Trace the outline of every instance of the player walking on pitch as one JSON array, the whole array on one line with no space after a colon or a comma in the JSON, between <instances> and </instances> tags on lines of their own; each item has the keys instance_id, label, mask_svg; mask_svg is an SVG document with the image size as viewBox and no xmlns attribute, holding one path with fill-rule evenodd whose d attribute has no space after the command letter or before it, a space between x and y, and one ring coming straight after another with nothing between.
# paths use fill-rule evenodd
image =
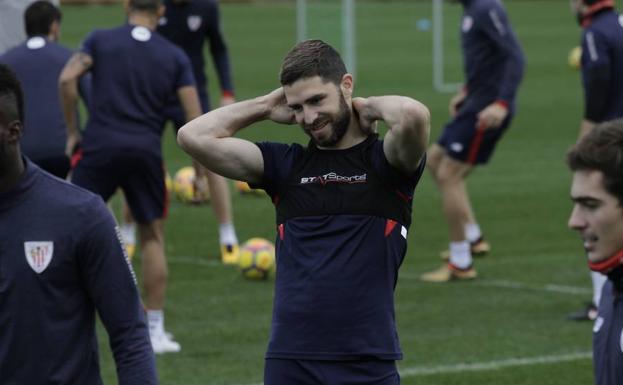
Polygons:
<instances>
[{"instance_id":1,"label":"player walking on pitch","mask_svg":"<svg viewBox=\"0 0 623 385\"><path fill-rule=\"evenodd\" d=\"M177 94L189 120L202 114L188 57L180 49L155 32L158 19L164 10L160 0L128 0L128 24L113 29L93 31L85 40L80 53L75 54L61 73L60 84L68 131L68 150L80 138L71 114L76 102L76 82L84 73L91 72L93 81L90 114L82 143L83 155L73 172L72 182L99 194L107 201L119 186L123 191L133 215L139 225L139 236L143 260L143 283L151 340L155 353L178 352L181 348L164 329L164 308L168 274L164 244L164 219L166 215L166 195L161 145L161 139L165 118L163 110L173 94Z\"/></svg>"},{"instance_id":2,"label":"player walking on pitch","mask_svg":"<svg viewBox=\"0 0 623 385\"><path fill-rule=\"evenodd\" d=\"M449 251L442 253L442 258L450 260L436 270L422 275L421 279L430 282L445 282L457 279L474 279L477 275L472 262L472 254L486 254L490 249L475 216L466 188L466 180L474 167L488 162L498 141L510 125L515 112L515 99L517 90L523 75L524 59L522 51L509 22L505 9L498 0L460 0L464 8L461 26L461 37L465 77L465 84L461 91L451 99L449 109L453 119L446 125L440 139L428 149L428 167L441 194L443 213L448 224L450 242Z\"/></svg>"},{"instance_id":3,"label":"player walking on pitch","mask_svg":"<svg viewBox=\"0 0 623 385\"><path fill-rule=\"evenodd\" d=\"M204 42L208 40L211 54L222 92L220 101L221 107L235 102L228 51L221 29L219 8L217 0L164 0L165 14L160 18L157 31L184 50L190 59L197 84L198 92L203 113L210 110L210 100L207 88L207 77L205 73ZM210 171L206 171L193 159L193 165L196 171L196 175L207 174L209 188L212 207L219 223L219 236L221 248L221 259L224 264L237 264L239 251L238 241L233 222L231 198L227 181L221 176ZM183 109L176 97L170 101L166 109L167 118L173 121L176 131L186 122Z\"/></svg>"}]
</instances>

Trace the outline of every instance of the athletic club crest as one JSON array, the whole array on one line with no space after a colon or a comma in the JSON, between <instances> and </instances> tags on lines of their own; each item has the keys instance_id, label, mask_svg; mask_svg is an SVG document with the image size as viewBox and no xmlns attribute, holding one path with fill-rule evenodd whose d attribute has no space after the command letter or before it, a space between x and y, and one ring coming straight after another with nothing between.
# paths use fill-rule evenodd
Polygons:
<instances>
[{"instance_id":1,"label":"athletic club crest","mask_svg":"<svg viewBox=\"0 0 623 385\"><path fill-rule=\"evenodd\" d=\"M43 272L48 266L53 256L54 244L50 241L42 241L38 242L28 241L24 243L25 256L28 263L35 272L39 274Z\"/></svg>"},{"instance_id":2,"label":"athletic club crest","mask_svg":"<svg viewBox=\"0 0 623 385\"><path fill-rule=\"evenodd\" d=\"M192 15L187 18L187 24L189 29L194 32L198 30L201 26L202 22L202 20L201 16L196 15Z\"/></svg>"},{"instance_id":3,"label":"athletic club crest","mask_svg":"<svg viewBox=\"0 0 623 385\"><path fill-rule=\"evenodd\" d=\"M473 24L473 18L470 16L464 16L463 20L462 21L462 31L465 33L469 31L472 28Z\"/></svg>"}]
</instances>

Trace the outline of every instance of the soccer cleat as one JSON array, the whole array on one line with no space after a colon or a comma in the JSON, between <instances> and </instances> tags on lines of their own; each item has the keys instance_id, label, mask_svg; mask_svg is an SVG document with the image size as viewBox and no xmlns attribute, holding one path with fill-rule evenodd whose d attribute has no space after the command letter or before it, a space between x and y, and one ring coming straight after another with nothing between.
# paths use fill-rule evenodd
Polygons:
<instances>
[{"instance_id":1,"label":"soccer cleat","mask_svg":"<svg viewBox=\"0 0 623 385\"><path fill-rule=\"evenodd\" d=\"M567 320L576 321L593 321L597 318L598 314L598 310L596 306L591 302L586 304L584 309L570 313L566 316Z\"/></svg>"},{"instance_id":2,"label":"soccer cleat","mask_svg":"<svg viewBox=\"0 0 623 385\"><path fill-rule=\"evenodd\" d=\"M239 244L228 244L226 245L221 245L221 259L223 264L228 264L230 265L237 264L239 259Z\"/></svg>"},{"instance_id":3,"label":"soccer cleat","mask_svg":"<svg viewBox=\"0 0 623 385\"><path fill-rule=\"evenodd\" d=\"M447 263L437 269L427 273L421 275L420 278L424 282L441 283L460 280L471 280L477 278L477 273L471 264L467 269L461 269L451 264L452 263Z\"/></svg>"},{"instance_id":4,"label":"soccer cleat","mask_svg":"<svg viewBox=\"0 0 623 385\"><path fill-rule=\"evenodd\" d=\"M482 257L489 253L491 249L490 244L481 236L479 239L473 242L470 242L470 249L472 257ZM445 250L440 253L440 258L445 261L449 261L450 257L450 250Z\"/></svg>"},{"instance_id":5,"label":"soccer cleat","mask_svg":"<svg viewBox=\"0 0 623 385\"><path fill-rule=\"evenodd\" d=\"M180 352L181 348L180 344L172 339L172 334L165 332L156 336L150 336L152 347L155 354L174 353Z\"/></svg>"}]
</instances>

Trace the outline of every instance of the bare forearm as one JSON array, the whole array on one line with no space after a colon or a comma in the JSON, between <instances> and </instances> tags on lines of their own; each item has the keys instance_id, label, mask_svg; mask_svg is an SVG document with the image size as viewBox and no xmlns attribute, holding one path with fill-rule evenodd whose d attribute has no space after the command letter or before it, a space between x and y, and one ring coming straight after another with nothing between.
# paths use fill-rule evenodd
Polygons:
<instances>
[{"instance_id":1,"label":"bare forearm","mask_svg":"<svg viewBox=\"0 0 623 385\"><path fill-rule=\"evenodd\" d=\"M64 79L59 83L60 91L60 96L63 114L66 126L66 132L68 136L79 136L78 123L76 120L76 111L78 100L78 94L77 79Z\"/></svg>"},{"instance_id":2,"label":"bare forearm","mask_svg":"<svg viewBox=\"0 0 623 385\"><path fill-rule=\"evenodd\" d=\"M181 128L178 135L178 139L183 148L185 138L194 138L198 139L203 137L212 138L221 138L234 136L239 130L254 123L268 118L269 110L267 104L263 102L262 97L252 99L243 101L222 107L209 112L189 122Z\"/></svg>"}]
</instances>

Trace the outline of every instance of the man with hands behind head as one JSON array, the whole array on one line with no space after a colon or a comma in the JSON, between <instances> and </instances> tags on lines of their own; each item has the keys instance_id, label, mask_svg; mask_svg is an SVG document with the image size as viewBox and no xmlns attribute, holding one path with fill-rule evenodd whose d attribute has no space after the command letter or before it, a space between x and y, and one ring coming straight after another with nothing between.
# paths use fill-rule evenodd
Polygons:
<instances>
[{"instance_id":1,"label":"man with hands behind head","mask_svg":"<svg viewBox=\"0 0 623 385\"><path fill-rule=\"evenodd\" d=\"M429 111L424 105L408 97L396 96L353 98L354 80L336 51L330 45L318 40L300 42L286 55L281 68L281 87L266 95L216 109L185 125L178 134L178 143L190 154L208 168L227 177L246 181L267 191L276 206L276 241L277 269L271 337L266 356L264 383L268 385L343 383L357 379L357 384L398 384L400 380L395 364L402 356L396 332L393 299L398 269L405 257L413 194L423 170L429 134ZM264 119L283 124L299 124L311 140L307 146L269 142L253 143L233 136L240 130ZM389 129L382 141L373 128L378 120L384 120Z\"/></svg>"}]
</instances>

